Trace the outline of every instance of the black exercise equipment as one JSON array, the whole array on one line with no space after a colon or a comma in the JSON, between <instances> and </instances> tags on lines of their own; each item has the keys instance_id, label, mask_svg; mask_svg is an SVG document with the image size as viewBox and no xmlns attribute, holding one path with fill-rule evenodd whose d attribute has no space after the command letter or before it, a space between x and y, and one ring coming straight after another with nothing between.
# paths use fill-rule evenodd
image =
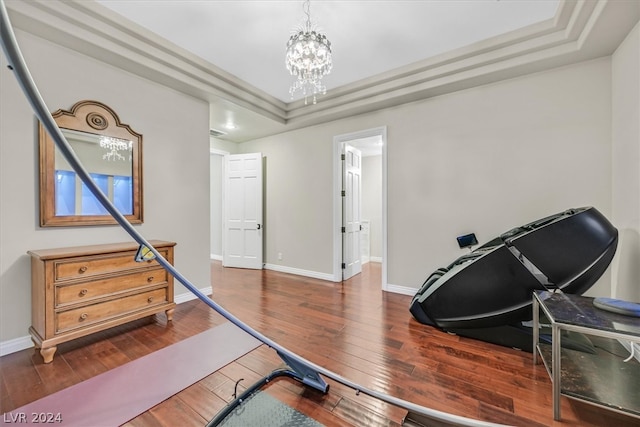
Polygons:
<instances>
[{"instance_id":1,"label":"black exercise equipment","mask_svg":"<svg viewBox=\"0 0 640 427\"><path fill-rule=\"evenodd\" d=\"M584 207L565 211L510 230L467 254L460 257L445 268L439 268L428 277L411 302L410 313L421 323L437 327L446 331L532 352L531 332L526 323L532 319L532 295L535 290L559 290L566 293L582 294L598 280L611 262L616 250L618 238L617 229L594 207ZM575 343L582 348L585 343Z\"/></svg>"}]
</instances>

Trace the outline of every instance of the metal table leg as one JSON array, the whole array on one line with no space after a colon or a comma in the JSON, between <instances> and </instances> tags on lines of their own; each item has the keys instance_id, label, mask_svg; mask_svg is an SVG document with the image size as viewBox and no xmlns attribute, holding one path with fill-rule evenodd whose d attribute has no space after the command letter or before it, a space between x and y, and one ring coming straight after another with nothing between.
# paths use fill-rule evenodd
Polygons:
<instances>
[{"instance_id":1,"label":"metal table leg","mask_svg":"<svg viewBox=\"0 0 640 427\"><path fill-rule=\"evenodd\" d=\"M553 399L553 404L554 420L560 420L561 415L560 414L561 370L561 342L560 329L556 323L552 321L552 377Z\"/></svg>"},{"instance_id":2,"label":"metal table leg","mask_svg":"<svg viewBox=\"0 0 640 427\"><path fill-rule=\"evenodd\" d=\"M539 337L539 304L537 299L534 294L532 301L532 308L533 332L532 330L533 338L533 347L532 345L533 353L533 365L537 364L538 351Z\"/></svg>"}]
</instances>

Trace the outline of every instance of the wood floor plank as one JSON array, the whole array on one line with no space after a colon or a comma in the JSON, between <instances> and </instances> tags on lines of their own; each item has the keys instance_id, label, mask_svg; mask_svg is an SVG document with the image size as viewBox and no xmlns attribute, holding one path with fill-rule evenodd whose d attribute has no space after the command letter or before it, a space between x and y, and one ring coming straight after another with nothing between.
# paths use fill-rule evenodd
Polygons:
<instances>
[{"instance_id":1,"label":"wood floor plank","mask_svg":"<svg viewBox=\"0 0 640 427\"><path fill-rule=\"evenodd\" d=\"M10 410L9 408L15 407L12 401L11 394L2 375L0 375L0 413L4 413Z\"/></svg>"},{"instance_id":2,"label":"wood floor plank","mask_svg":"<svg viewBox=\"0 0 640 427\"><path fill-rule=\"evenodd\" d=\"M125 427L157 427L159 424L158 420L155 417L151 412L148 411L144 413L122 425Z\"/></svg>"},{"instance_id":3,"label":"wood floor plank","mask_svg":"<svg viewBox=\"0 0 640 427\"><path fill-rule=\"evenodd\" d=\"M234 383L241 381L239 384L244 389L262 379L269 372L257 372L244 366L239 360L237 363L232 363L220 369L219 372L231 379Z\"/></svg>"},{"instance_id":4,"label":"wood floor plank","mask_svg":"<svg viewBox=\"0 0 640 427\"><path fill-rule=\"evenodd\" d=\"M210 420L220 411L226 406L227 402L222 399L214 393L209 390L200 383L197 383L180 392L178 395L183 402L189 407L193 409L199 415L206 420Z\"/></svg>"},{"instance_id":5,"label":"wood floor plank","mask_svg":"<svg viewBox=\"0 0 640 427\"><path fill-rule=\"evenodd\" d=\"M42 382L47 388L47 394L53 393L82 381L82 379L63 358L55 358L50 364L46 365L40 363L36 363L33 365Z\"/></svg>"},{"instance_id":6,"label":"wood floor plank","mask_svg":"<svg viewBox=\"0 0 640 427\"><path fill-rule=\"evenodd\" d=\"M350 424L356 426L387 427L396 427L400 426L399 422L389 419L386 415L382 415L372 411L367 410L363 406L359 405L350 399L342 398L334 411L335 414Z\"/></svg>"},{"instance_id":7,"label":"wood floor plank","mask_svg":"<svg viewBox=\"0 0 640 427\"><path fill-rule=\"evenodd\" d=\"M203 426L209 421L200 415L184 401L182 399L178 394L168 399L149 410L157 422L156 426L171 427L181 426L185 427L196 426Z\"/></svg>"},{"instance_id":8,"label":"wood floor plank","mask_svg":"<svg viewBox=\"0 0 640 427\"><path fill-rule=\"evenodd\" d=\"M107 371L107 368L98 357L95 344L93 344L86 347L81 347L73 349L65 353L65 360L74 372L78 375L81 380L86 380L96 376ZM48 365L42 368L44 369L48 369Z\"/></svg>"},{"instance_id":9,"label":"wood floor plank","mask_svg":"<svg viewBox=\"0 0 640 427\"><path fill-rule=\"evenodd\" d=\"M131 360L134 360L145 355L149 353L149 348L141 342L136 339L130 334L122 334L110 338L110 342L123 354Z\"/></svg>"},{"instance_id":10,"label":"wood floor plank","mask_svg":"<svg viewBox=\"0 0 640 427\"><path fill-rule=\"evenodd\" d=\"M233 383L233 380L224 375L219 371L217 371L202 379L199 383L200 384L207 389L212 392L219 389L226 383Z\"/></svg>"},{"instance_id":11,"label":"wood floor plank","mask_svg":"<svg viewBox=\"0 0 640 427\"><path fill-rule=\"evenodd\" d=\"M250 383L242 384L245 382L241 380L240 382L241 378L231 378L225 375L226 381L220 383L218 386L211 390L214 394L224 401L228 403L234 400L235 397L245 391L250 384Z\"/></svg>"},{"instance_id":12,"label":"wood floor plank","mask_svg":"<svg viewBox=\"0 0 640 427\"><path fill-rule=\"evenodd\" d=\"M40 376L34 366L32 358L40 357L39 354L36 356L33 349L28 349L20 352L7 355L0 358L0 369L2 377L8 391L11 407L8 402L3 402L3 410L6 412L21 406L47 394L47 385L43 383Z\"/></svg>"}]
</instances>

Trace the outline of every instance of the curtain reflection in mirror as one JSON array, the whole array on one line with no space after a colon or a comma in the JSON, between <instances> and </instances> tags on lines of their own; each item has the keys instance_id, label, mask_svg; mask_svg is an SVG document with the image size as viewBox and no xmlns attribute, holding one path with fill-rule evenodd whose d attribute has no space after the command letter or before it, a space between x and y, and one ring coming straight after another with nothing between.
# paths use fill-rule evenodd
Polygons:
<instances>
[{"instance_id":1,"label":"curtain reflection in mirror","mask_svg":"<svg viewBox=\"0 0 640 427\"><path fill-rule=\"evenodd\" d=\"M56 216L81 215L104 215L108 212L98 201L85 184L77 177L74 171L56 170L55 204L56 208ZM131 176L113 176L91 173L91 177L96 184L122 214L131 215L133 211L132 202L133 198L131 180Z\"/></svg>"}]
</instances>

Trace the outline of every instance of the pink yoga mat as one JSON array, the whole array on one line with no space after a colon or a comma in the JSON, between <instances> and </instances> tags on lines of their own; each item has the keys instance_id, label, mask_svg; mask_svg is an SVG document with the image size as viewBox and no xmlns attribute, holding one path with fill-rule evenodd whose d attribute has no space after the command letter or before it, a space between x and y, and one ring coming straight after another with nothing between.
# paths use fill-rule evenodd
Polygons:
<instances>
[{"instance_id":1,"label":"pink yoga mat","mask_svg":"<svg viewBox=\"0 0 640 427\"><path fill-rule=\"evenodd\" d=\"M32 425L51 425L87 427L112 427L121 425L254 349L261 343L231 323L225 323L199 334L70 387L2 415L3 424Z\"/></svg>"}]
</instances>

